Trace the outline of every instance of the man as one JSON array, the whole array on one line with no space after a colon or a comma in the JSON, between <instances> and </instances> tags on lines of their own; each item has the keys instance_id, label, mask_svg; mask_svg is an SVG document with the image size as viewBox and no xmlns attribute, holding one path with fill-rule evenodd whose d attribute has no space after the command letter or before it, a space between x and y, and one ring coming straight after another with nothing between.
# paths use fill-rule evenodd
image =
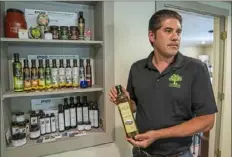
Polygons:
<instances>
[{"instance_id":1,"label":"man","mask_svg":"<svg viewBox=\"0 0 232 157\"><path fill-rule=\"evenodd\" d=\"M205 64L199 60L182 55L179 51L182 27L182 18L177 12L169 10L162 10L155 13L151 18L149 22L149 40L154 49L147 58L139 60L132 65L129 74L127 89L123 88L131 102L131 110L136 113L136 121L139 132L135 139L126 139L134 146L133 153L134 157L138 157L143 154L146 156L159 157L165 156L170 157L191 157L190 148L192 141L192 136L197 133L209 131L213 126L217 109L207 68ZM114 86L109 94L111 102L115 103L117 94Z\"/></svg>"}]
</instances>

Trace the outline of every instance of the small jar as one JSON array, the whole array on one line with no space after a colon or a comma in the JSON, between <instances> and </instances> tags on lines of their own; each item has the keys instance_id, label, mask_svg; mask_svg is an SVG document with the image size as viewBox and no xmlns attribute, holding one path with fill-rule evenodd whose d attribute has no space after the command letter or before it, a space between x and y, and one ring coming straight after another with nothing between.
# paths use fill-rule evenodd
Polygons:
<instances>
[{"instance_id":1,"label":"small jar","mask_svg":"<svg viewBox=\"0 0 232 157\"><path fill-rule=\"evenodd\" d=\"M68 40L69 38L69 33L68 26L60 26L60 39L63 40Z\"/></svg>"},{"instance_id":2,"label":"small jar","mask_svg":"<svg viewBox=\"0 0 232 157\"><path fill-rule=\"evenodd\" d=\"M59 39L59 27L57 26L50 26L50 33L52 33L52 38L55 39Z\"/></svg>"},{"instance_id":3,"label":"small jar","mask_svg":"<svg viewBox=\"0 0 232 157\"><path fill-rule=\"evenodd\" d=\"M19 112L17 113L16 114L16 122L21 123L19 122L24 122L25 120L24 113L23 112Z\"/></svg>"},{"instance_id":4,"label":"small jar","mask_svg":"<svg viewBox=\"0 0 232 157\"><path fill-rule=\"evenodd\" d=\"M31 140L35 140L39 138L40 136L40 129L39 125L35 124L36 125L31 125L30 130L30 138Z\"/></svg>"},{"instance_id":5,"label":"small jar","mask_svg":"<svg viewBox=\"0 0 232 157\"><path fill-rule=\"evenodd\" d=\"M81 131L85 129L85 125L81 122L80 121L77 125L79 126L77 127L79 131Z\"/></svg>"},{"instance_id":6,"label":"small jar","mask_svg":"<svg viewBox=\"0 0 232 157\"><path fill-rule=\"evenodd\" d=\"M91 122L89 121L87 122L86 122L84 126L85 128L85 130L91 130Z\"/></svg>"},{"instance_id":7,"label":"small jar","mask_svg":"<svg viewBox=\"0 0 232 157\"><path fill-rule=\"evenodd\" d=\"M70 39L73 40L77 40L79 37L78 27L76 26L70 26Z\"/></svg>"},{"instance_id":8,"label":"small jar","mask_svg":"<svg viewBox=\"0 0 232 157\"><path fill-rule=\"evenodd\" d=\"M14 135L18 133L19 133L19 127L17 123L18 122L12 122L11 126L12 128L12 135Z\"/></svg>"},{"instance_id":9,"label":"small jar","mask_svg":"<svg viewBox=\"0 0 232 157\"><path fill-rule=\"evenodd\" d=\"M13 135L12 136L12 143L13 147L18 147L23 145L26 144L26 134L24 133L18 133Z\"/></svg>"},{"instance_id":10,"label":"small jar","mask_svg":"<svg viewBox=\"0 0 232 157\"><path fill-rule=\"evenodd\" d=\"M23 122L18 123L19 131L21 133L26 133L26 122L25 121Z\"/></svg>"}]
</instances>

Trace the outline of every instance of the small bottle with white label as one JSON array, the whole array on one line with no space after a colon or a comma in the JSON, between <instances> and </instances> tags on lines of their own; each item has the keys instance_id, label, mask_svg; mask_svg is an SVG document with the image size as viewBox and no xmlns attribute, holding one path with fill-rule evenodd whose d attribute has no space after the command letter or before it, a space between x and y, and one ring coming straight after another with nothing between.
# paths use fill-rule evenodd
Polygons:
<instances>
[{"instance_id":1,"label":"small bottle with white label","mask_svg":"<svg viewBox=\"0 0 232 157\"><path fill-rule=\"evenodd\" d=\"M65 130L69 130L71 125L70 122L70 108L68 104L68 98L64 98L64 107L63 105L64 109L64 114L65 126Z\"/></svg>"},{"instance_id":2,"label":"small bottle with white label","mask_svg":"<svg viewBox=\"0 0 232 157\"><path fill-rule=\"evenodd\" d=\"M64 123L64 113L63 106L64 105L60 104L58 106L58 127L59 125L58 129L59 127L59 132L63 132L65 130Z\"/></svg>"},{"instance_id":3,"label":"small bottle with white label","mask_svg":"<svg viewBox=\"0 0 232 157\"><path fill-rule=\"evenodd\" d=\"M73 62L72 75L73 73L72 80L73 78L72 82L72 86L75 88L79 87L80 84L79 79L79 67L77 65L77 59L73 59Z\"/></svg>"},{"instance_id":4,"label":"small bottle with white label","mask_svg":"<svg viewBox=\"0 0 232 157\"><path fill-rule=\"evenodd\" d=\"M41 135L45 135L46 133L45 119L45 115L44 112L41 116L40 114L40 120L39 118L40 124L40 131Z\"/></svg>"},{"instance_id":5,"label":"small bottle with white label","mask_svg":"<svg viewBox=\"0 0 232 157\"><path fill-rule=\"evenodd\" d=\"M74 103L74 97L70 97L70 110L71 124L71 128L76 128L77 127L76 116L76 105Z\"/></svg>"},{"instance_id":6,"label":"small bottle with white label","mask_svg":"<svg viewBox=\"0 0 232 157\"><path fill-rule=\"evenodd\" d=\"M94 115L93 121L94 125L92 126L95 128L99 128L99 110L97 102L95 102L94 105L93 110L94 112L93 117Z\"/></svg>"},{"instance_id":7,"label":"small bottle with white label","mask_svg":"<svg viewBox=\"0 0 232 157\"><path fill-rule=\"evenodd\" d=\"M63 59L60 59L59 75L59 86L62 87L60 88L65 87L66 83L65 74L65 70L64 66Z\"/></svg>"},{"instance_id":8,"label":"small bottle with white label","mask_svg":"<svg viewBox=\"0 0 232 157\"><path fill-rule=\"evenodd\" d=\"M53 89L57 89L59 86L58 70L56 63L56 59L53 59L52 62L52 67L51 71L52 79L52 87Z\"/></svg>"},{"instance_id":9,"label":"small bottle with white label","mask_svg":"<svg viewBox=\"0 0 232 157\"><path fill-rule=\"evenodd\" d=\"M72 87L72 69L70 63L70 59L67 59L66 62L66 67L65 71L66 79L66 87Z\"/></svg>"},{"instance_id":10,"label":"small bottle with white label","mask_svg":"<svg viewBox=\"0 0 232 157\"><path fill-rule=\"evenodd\" d=\"M51 132L54 133L56 132L56 122L54 113L51 113L51 117L50 115L51 121L50 119L51 123Z\"/></svg>"},{"instance_id":11,"label":"small bottle with white label","mask_svg":"<svg viewBox=\"0 0 232 157\"><path fill-rule=\"evenodd\" d=\"M92 128L94 125L94 103L95 102L91 101L89 103L89 117L91 125Z\"/></svg>"},{"instance_id":12,"label":"small bottle with white label","mask_svg":"<svg viewBox=\"0 0 232 157\"><path fill-rule=\"evenodd\" d=\"M46 114L45 119L45 126L46 134L50 134L51 132L51 122L49 114Z\"/></svg>"},{"instance_id":13,"label":"small bottle with white label","mask_svg":"<svg viewBox=\"0 0 232 157\"><path fill-rule=\"evenodd\" d=\"M89 121L89 106L87 100L87 96L83 96L83 121L84 123L88 123Z\"/></svg>"}]
</instances>

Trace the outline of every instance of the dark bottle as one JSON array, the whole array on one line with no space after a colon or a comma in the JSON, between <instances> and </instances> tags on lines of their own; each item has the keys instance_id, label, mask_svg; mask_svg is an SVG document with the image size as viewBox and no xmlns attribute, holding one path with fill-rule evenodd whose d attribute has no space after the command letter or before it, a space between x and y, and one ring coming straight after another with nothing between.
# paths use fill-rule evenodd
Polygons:
<instances>
[{"instance_id":1,"label":"dark bottle","mask_svg":"<svg viewBox=\"0 0 232 157\"><path fill-rule=\"evenodd\" d=\"M59 86L62 87L60 88L65 87L66 83L65 74L65 70L64 66L63 59L60 59L59 75Z\"/></svg>"},{"instance_id":2,"label":"dark bottle","mask_svg":"<svg viewBox=\"0 0 232 157\"><path fill-rule=\"evenodd\" d=\"M39 118L40 124L40 131L41 135L45 135L46 133L45 119L45 114L44 113L40 115L40 120Z\"/></svg>"},{"instance_id":3,"label":"dark bottle","mask_svg":"<svg viewBox=\"0 0 232 157\"><path fill-rule=\"evenodd\" d=\"M132 111L130 107L130 103L128 98L124 93L122 90L121 85L117 85L116 87L117 93L116 103L118 107L119 112L122 120L125 131L127 137L132 138L134 138L138 133L137 127L135 121Z\"/></svg>"},{"instance_id":4,"label":"dark bottle","mask_svg":"<svg viewBox=\"0 0 232 157\"><path fill-rule=\"evenodd\" d=\"M73 59L73 63L72 74L72 85L74 88L79 87L80 82L79 81L79 67L77 65L77 59Z\"/></svg>"},{"instance_id":5,"label":"dark bottle","mask_svg":"<svg viewBox=\"0 0 232 157\"><path fill-rule=\"evenodd\" d=\"M78 21L79 35L79 39L82 40L84 39L85 25L85 20L83 16L83 12L81 10L79 13Z\"/></svg>"},{"instance_id":6,"label":"dark bottle","mask_svg":"<svg viewBox=\"0 0 232 157\"><path fill-rule=\"evenodd\" d=\"M52 87L52 81L51 70L49 62L49 59L46 59L45 62L46 66L45 64L45 83L46 89L51 89Z\"/></svg>"},{"instance_id":7,"label":"dark bottle","mask_svg":"<svg viewBox=\"0 0 232 157\"><path fill-rule=\"evenodd\" d=\"M83 83L85 80L85 73L84 60L82 59L80 59L79 73L80 80L80 84L84 84Z\"/></svg>"},{"instance_id":8,"label":"dark bottle","mask_svg":"<svg viewBox=\"0 0 232 157\"><path fill-rule=\"evenodd\" d=\"M94 112L93 116L94 118L93 119L94 123L93 127L95 128L99 128L99 110L97 102L95 102L93 106L93 112Z\"/></svg>"},{"instance_id":9,"label":"dark bottle","mask_svg":"<svg viewBox=\"0 0 232 157\"><path fill-rule=\"evenodd\" d=\"M51 117L50 115L51 121L50 119L51 123L51 131L52 133L56 132L56 124L55 117L54 113L51 113Z\"/></svg>"},{"instance_id":10,"label":"dark bottle","mask_svg":"<svg viewBox=\"0 0 232 157\"><path fill-rule=\"evenodd\" d=\"M70 59L67 59L66 62L65 77L66 75L66 87L72 87L72 69L70 63Z\"/></svg>"},{"instance_id":11,"label":"dark bottle","mask_svg":"<svg viewBox=\"0 0 232 157\"><path fill-rule=\"evenodd\" d=\"M38 75L38 81L39 79L38 87L40 90L44 90L45 88L45 68L43 66L43 60L41 59L39 59Z\"/></svg>"},{"instance_id":12,"label":"dark bottle","mask_svg":"<svg viewBox=\"0 0 232 157\"><path fill-rule=\"evenodd\" d=\"M50 134L51 132L51 120L49 114L46 114L45 119L45 126L46 134Z\"/></svg>"},{"instance_id":13,"label":"dark bottle","mask_svg":"<svg viewBox=\"0 0 232 157\"><path fill-rule=\"evenodd\" d=\"M19 55L20 54L16 53L14 55L13 69L14 85L14 91L16 92L20 92L24 90L23 79L23 73L22 64L19 60Z\"/></svg>"},{"instance_id":14,"label":"dark bottle","mask_svg":"<svg viewBox=\"0 0 232 157\"><path fill-rule=\"evenodd\" d=\"M71 124L71 128L76 128L77 124L76 117L76 105L74 103L74 97L70 97L70 110Z\"/></svg>"},{"instance_id":15,"label":"dark bottle","mask_svg":"<svg viewBox=\"0 0 232 157\"><path fill-rule=\"evenodd\" d=\"M52 62L52 67L51 71L52 79L52 88L56 89L57 88L59 87L59 82L58 73L58 69L56 63L56 59L53 59Z\"/></svg>"},{"instance_id":16,"label":"dark bottle","mask_svg":"<svg viewBox=\"0 0 232 157\"><path fill-rule=\"evenodd\" d=\"M76 101L77 115L77 123L79 123L79 124L83 122L83 107L80 101L80 96L78 96L76 97Z\"/></svg>"},{"instance_id":17,"label":"dark bottle","mask_svg":"<svg viewBox=\"0 0 232 157\"><path fill-rule=\"evenodd\" d=\"M59 132L63 132L65 130L64 123L64 112L62 104L59 104L58 107L58 124Z\"/></svg>"},{"instance_id":18,"label":"dark bottle","mask_svg":"<svg viewBox=\"0 0 232 157\"><path fill-rule=\"evenodd\" d=\"M94 125L94 103L95 102L91 101L89 103L89 118L92 128Z\"/></svg>"},{"instance_id":19,"label":"dark bottle","mask_svg":"<svg viewBox=\"0 0 232 157\"><path fill-rule=\"evenodd\" d=\"M31 111L30 118L30 124L33 125L38 124L38 117L35 111Z\"/></svg>"},{"instance_id":20,"label":"dark bottle","mask_svg":"<svg viewBox=\"0 0 232 157\"><path fill-rule=\"evenodd\" d=\"M38 88L38 68L36 66L36 60L31 60L32 63L31 72L32 88L32 90L37 90Z\"/></svg>"},{"instance_id":21,"label":"dark bottle","mask_svg":"<svg viewBox=\"0 0 232 157\"><path fill-rule=\"evenodd\" d=\"M85 123L89 122L89 105L87 101L87 96L83 96L83 122Z\"/></svg>"},{"instance_id":22,"label":"dark bottle","mask_svg":"<svg viewBox=\"0 0 232 157\"><path fill-rule=\"evenodd\" d=\"M24 61L23 75L24 81L24 91L30 91L31 89L31 78L30 69L28 64L28 60L26 58Z\"/></svg>"},{"instance_id":23,"label":"dark bottle","mask_svg":"<svg viewBox=\"0 0 232 157\"><path fill-rule=\"evenodd\" d=\"M85 60L87 61L86 70L86 80L88 83L88 87L91 87L92 85L92 70L91 66L90 59Z\"/></svg>"},{"instance_id":24,"label":"dark bottle","mask_svg":"<svg viewBox=\"0 0 232 157\"><path fill-rule=\"evenodd\" d=\"M65 130L69 130L70 128L70 108L68 104L68 98L64 98L64 114L65 126Z\"/></svg>"}]
</instances>

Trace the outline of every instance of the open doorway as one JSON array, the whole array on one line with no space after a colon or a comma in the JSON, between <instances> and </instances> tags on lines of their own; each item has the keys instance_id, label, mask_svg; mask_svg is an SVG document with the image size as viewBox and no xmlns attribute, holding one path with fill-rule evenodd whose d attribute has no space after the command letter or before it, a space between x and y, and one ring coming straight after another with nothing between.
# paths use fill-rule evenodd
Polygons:
<instances>
[{"instance_id":1,"label":"open doorway","mask_svg":"<svg viewBox=\"0 0 232 157\"><path fill-rule=\"evenodd\" d=\"M182 11L178 11L178 13L182 16L183 20L182 40L181 41L180 52L185 55L191 57L199 59L205 63L207 65L211 79L212 84L213 78L214 57L213 50L213 41L214 37L213 33L214 25L214 17L212 16L204 16L194 13L186 12ZM210 155L208 154L209 148L209 138L210 134L209 132L206 132L195 135L193 138L193 142L191 148L194 157L207 157Z\"/></svg>"}]
</instances>

